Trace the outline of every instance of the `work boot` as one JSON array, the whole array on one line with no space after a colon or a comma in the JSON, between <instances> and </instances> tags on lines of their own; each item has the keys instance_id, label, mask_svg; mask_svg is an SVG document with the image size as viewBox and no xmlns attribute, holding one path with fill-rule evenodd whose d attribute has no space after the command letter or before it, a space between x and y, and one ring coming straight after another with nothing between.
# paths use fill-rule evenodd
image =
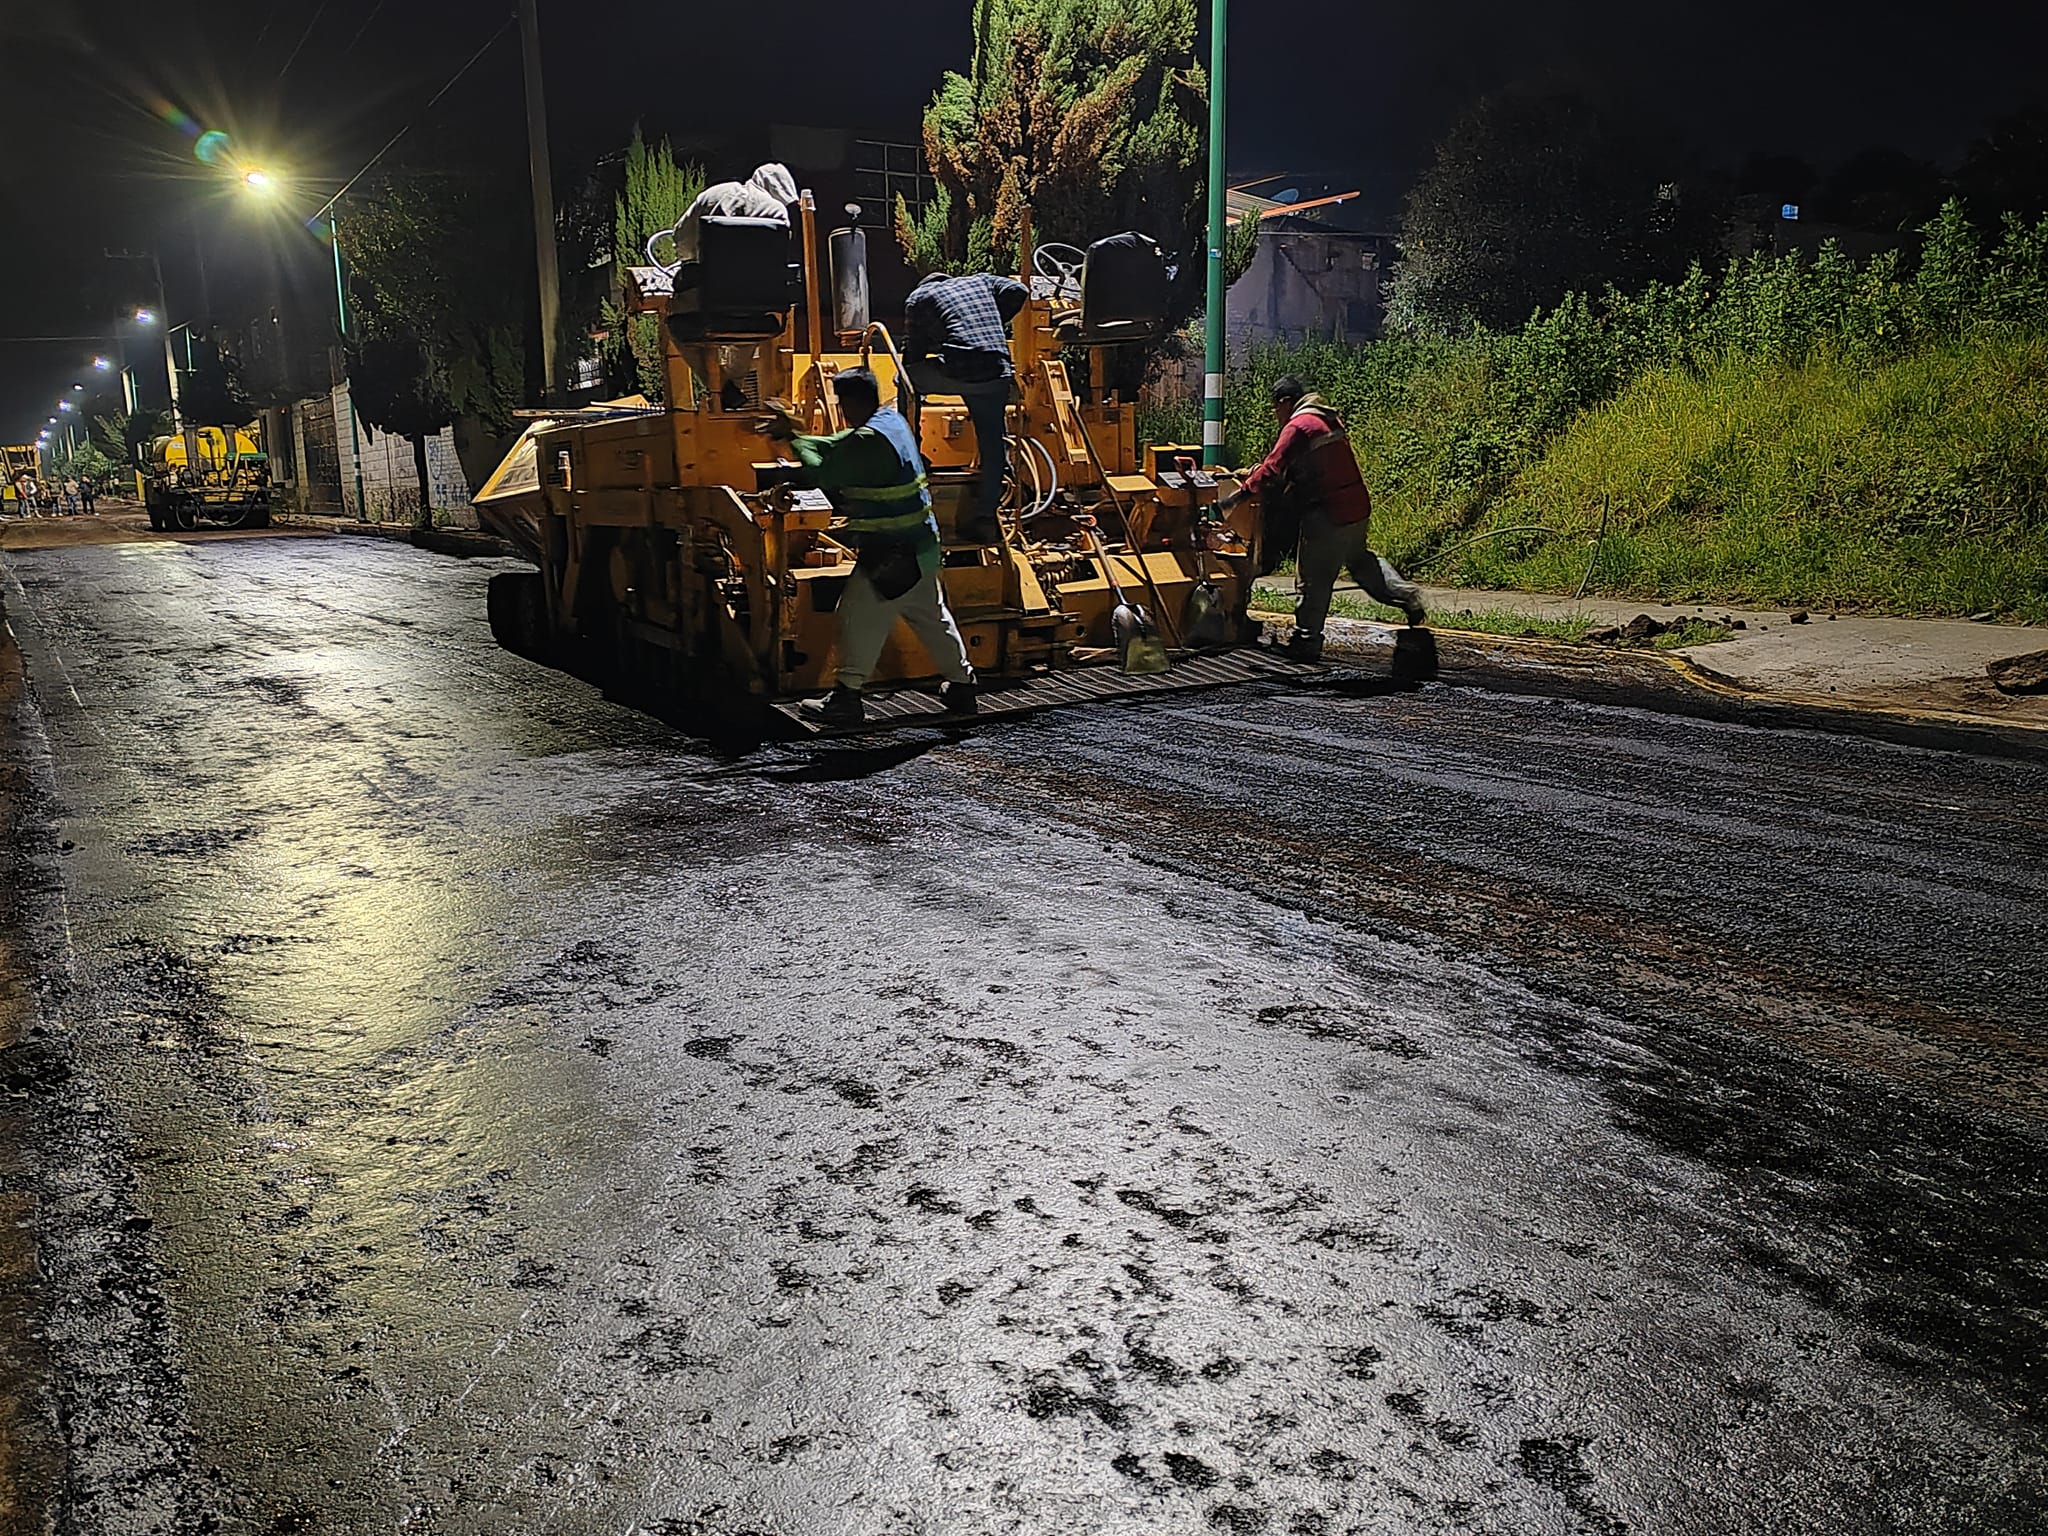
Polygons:
<instances>
[{"instance_id":1,"label":"work boot","mask_svg":"<svg viewBox=\"0 0 2048 1536\"><path fill-rule=\"evenodd\" d=\"M956 716L972 715L978 713L978 682L973 679L963 681L949 681L942 684L939 695L946 714Z\"/></svg>"},{"instance_id":2,"label":"work boot","mask_svg":"<svg viewBox=\"0 0 2048 1536\"><path fill-rule=\"evenodd\" d=\"M822 698L805 700L799 706L800 713L810 722L823 726L844 728L861 724L865 719L865 710L862 695L858 690L844 687L835 687L830 694Z\"/></svg>"},{"instance_id":3,"label":"work boot","mask_svg":"<svg viewBox=\"0 0 2048 1536\"><path fill-rule=\"evenodd\" d=\"M1297 629L1284 648L1284 654L1290 659L1306 662L1320 662L1323 651L1323 640L1321 636L1309 636Z\"/></svg>"}]
</instances>

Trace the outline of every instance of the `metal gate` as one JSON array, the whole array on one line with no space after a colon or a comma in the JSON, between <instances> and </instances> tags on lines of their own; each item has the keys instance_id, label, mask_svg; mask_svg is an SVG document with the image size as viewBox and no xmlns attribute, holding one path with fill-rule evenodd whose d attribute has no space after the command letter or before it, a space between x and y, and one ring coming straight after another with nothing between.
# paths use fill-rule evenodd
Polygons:
<instances>
[{"instance_id":1,"label":"metal gate","mask_svg":"<svg viewBox=\"0 0 2048 1536\"><path fill-rule=\"evenodd\" d=\"M338 451L335 410L331 395L300 401L299 408L303 432L303 462L300 467L307 511L327 515L342 515L346 511Z\"/></svg>"}]
</instances>

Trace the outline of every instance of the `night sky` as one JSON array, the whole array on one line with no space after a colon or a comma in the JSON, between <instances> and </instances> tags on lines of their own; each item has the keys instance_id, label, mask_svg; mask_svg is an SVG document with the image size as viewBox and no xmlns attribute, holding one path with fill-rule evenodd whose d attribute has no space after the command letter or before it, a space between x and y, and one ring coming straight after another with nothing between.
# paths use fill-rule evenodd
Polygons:
<instances>
[{"instance_id":1,"label":"night sky","mask_svg":"<svg viewBox=\"0 0 2048 1536\"><path fill-rule=\"evenodd\" d=\"M1324 0L1240 0L1232 16L1232 175L1286 172L1362 188L1371 215L1389 215L1434 141L1474 97L1505 87L1572 89L1662 125L1709 158L1730 165L1754 148L1796 154L1826 165L1874 142L1951 163L1993 114L2026 105L2043 75L2039 46L2020 0L1714 0L1558 0L1544 6L1461 0L1379 6ZM191 123L230 131L245 154L292 167L309 208L366 159L507 19L505 0L0 0L0 338L104 331L116 305L146 297L145 266L107 261L106 247L160 248L177 319L197 311L192 223L206 229L208 271L233 284L238 250L260 234L192 154ZM942 69L966 65L970 0L896 0L856 7L787 0L758 7L640 1L632 6L541 0L557 187L625 140L635 119L678 134L785 121L911 136ZM516 28L414 130L403 151L415 165L524 155ZM0 438L30 437L94 347L0 341Z\"/></svg>"}]
</instances>

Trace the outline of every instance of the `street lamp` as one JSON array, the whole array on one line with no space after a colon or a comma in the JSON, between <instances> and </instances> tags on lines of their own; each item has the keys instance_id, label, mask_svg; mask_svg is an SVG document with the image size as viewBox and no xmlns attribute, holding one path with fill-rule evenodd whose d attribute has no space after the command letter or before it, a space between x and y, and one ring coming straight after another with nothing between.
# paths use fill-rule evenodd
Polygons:
<instances>
[{"instance_id":1,"label":"street lamp","mask_svg":"<svg viewBox=\"0 0 2048 1536\"><path fill-rule=\"evenodd\" d=\"M259 167L250 167L243 172L242 179L243 185L255 194L262 196L272 195L276 190L276 182L273 176Z\"/></svg>"},{"instance_id":2,"label":"street lamp","mask_svg":"<svg viewBox=\"0 0 2048 1536\"><path fill-rule=\"evenodd\" d=\"M138 308L134 313L133 318L137 324L145 326L155 325L156 317L154 312L146 308Z\"/></svg>"},{"instance_id":3,"label":"street lamp","mask_svg":"<svg viewBox=\"0 0 2048 1536\"><path fill-rule=\"evenodd\" d=\"M107 372L113 367L110 360L103 356L95 356L92 365L96 371Z\"/></svg>"},{"instance_id":4,"label":"street lamp","mask_svg":"<svg viewBox=\"0 0 2048 1536\"><path fill-rule=\"evenodd\" d=\"M325 215L327 237L333 253L338 330L345 350L349 338L349 324L342 247L339 236L337 205L340 194L332 198L307 221L308 228L317 230L321 214ZM367 513L362 468L363 444L352 380L346 381L358 519L367 520Z\"/></svg>"}]
</instances>

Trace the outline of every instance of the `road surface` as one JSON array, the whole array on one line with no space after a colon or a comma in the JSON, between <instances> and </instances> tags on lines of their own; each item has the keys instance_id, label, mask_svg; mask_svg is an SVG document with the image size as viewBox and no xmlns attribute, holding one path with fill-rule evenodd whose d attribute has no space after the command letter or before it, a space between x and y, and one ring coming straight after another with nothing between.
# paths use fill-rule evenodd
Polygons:
<instances>
[{"instance_id":1,"label":"road surface","mask_svg":"<svg viewBox=\"0 0 2048 1536\"><path fill-rule=\"evenodd\" d=\"M1368 679L1099 707L961 736L728 759L490 643L482 594L491 567L360 540L151 541L0 556L0 592L33 680L8 913L43 1023L0 1056L32 1156L0 1173L33 1213L40 1339L21 1347L60 1420L68 1531L882 1536L886 1533L2016 1533L2048 1530L2042 1096L2048 1001L2048 773L2036 766L1464 690L1388 691Z\"/></svg>"}]
</instances>

